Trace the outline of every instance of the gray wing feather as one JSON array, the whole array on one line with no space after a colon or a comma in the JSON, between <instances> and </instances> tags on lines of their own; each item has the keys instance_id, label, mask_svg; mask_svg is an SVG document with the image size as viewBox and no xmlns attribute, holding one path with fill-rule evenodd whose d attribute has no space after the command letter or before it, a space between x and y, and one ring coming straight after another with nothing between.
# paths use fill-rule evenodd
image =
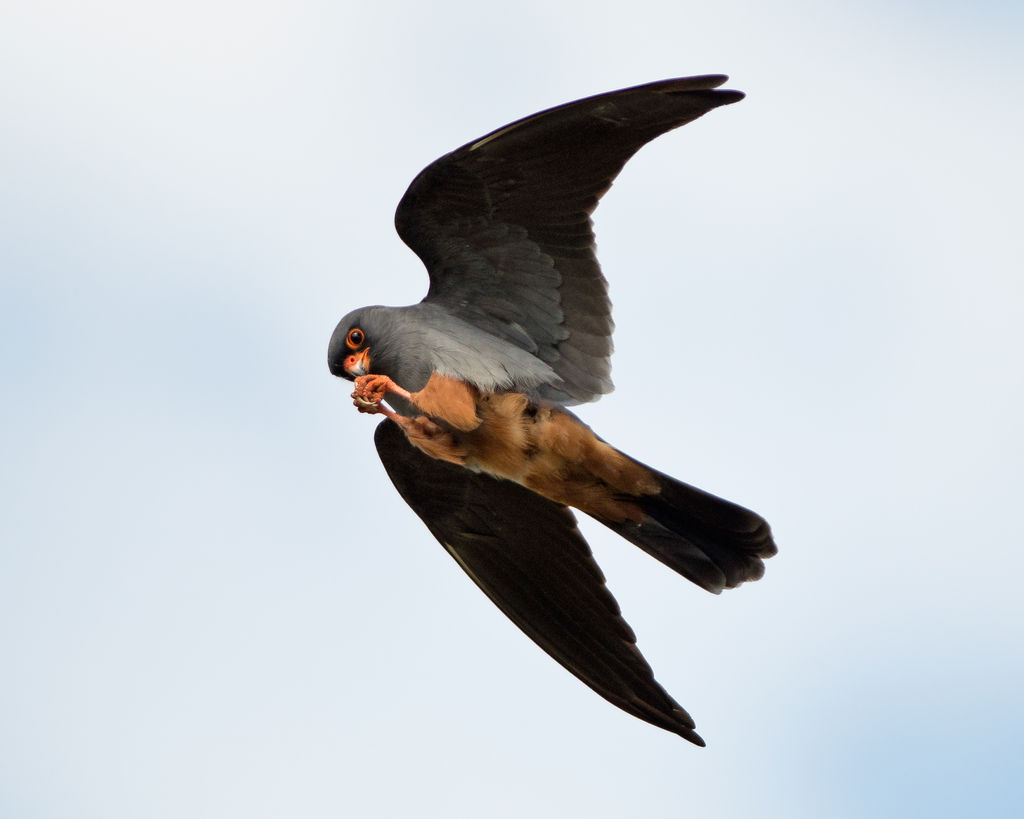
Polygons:
<instances>
[{"instance_id":1,"label":"gray wing feather","mask_svg":"<svg viewBox=\"0 0 1024 819\"><path fill-rule=\"evenodd\" d=\"M503 481L431 458L412 446L394 423L386 420L376 428L375 443L384 468L401 495L468 575L511 620L552 657L598 693L628 713L703 746L689 715L655 680L652 671L635 644L635 635L623 617L570 510L508 481Z\"/></svg>"},{"instance_id":2,"label":"gray wing feather","mask_svg":"<svg viewBox=\"0 0 1024 819\"><path fill-rule=\"evenodd\" d=\"M727 77L715 75L664 81L599 95L544 111L497 130L435 161L416 177L398 206L394 222L402 240L424 261L431 279L426 301L441 304L457 316L533 354L549 365L559 379L540 388L542 398L563 403L588 402L611 390L610 367L612 321L606 281L598 264L590 215L628 159L648 141L719 106L741 100L743 93L716 89Z\"/></svg>"}]
</instances>

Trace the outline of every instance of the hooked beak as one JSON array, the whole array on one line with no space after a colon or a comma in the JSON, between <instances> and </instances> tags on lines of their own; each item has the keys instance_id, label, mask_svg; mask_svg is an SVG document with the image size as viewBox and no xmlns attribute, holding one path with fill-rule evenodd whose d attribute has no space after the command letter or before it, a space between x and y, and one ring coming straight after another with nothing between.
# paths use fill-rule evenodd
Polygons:
<instances>
[{"instance_id":1,"label":"hooked beak","mask_svg":"<svg viewBox=\"0 0 1024 819\"><path fill-rule=\"evenodd\" d=\"M370 369L370 364L369 347L359 352L352 354L346 357L344 364L344 371L353 379L360 376L367 375Z\"/></svg>"}]
</instances>

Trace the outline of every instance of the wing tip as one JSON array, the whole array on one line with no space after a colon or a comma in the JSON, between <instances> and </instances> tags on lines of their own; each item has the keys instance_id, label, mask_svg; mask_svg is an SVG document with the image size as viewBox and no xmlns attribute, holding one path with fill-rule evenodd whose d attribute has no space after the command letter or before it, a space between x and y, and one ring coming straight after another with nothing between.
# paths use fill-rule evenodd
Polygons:
<instances>
[{"instance_id":1,"label":"wing tip","mask_svg":"<svg viewBox=\"0 0 1024 819\"><path fill-rule=\"evenodd\" d=\"M708 96L714 99L715 107L739 102L747 96L744 92L732 89L723 89L719 87L729 80L729 76L724 74L711 74L680 78L652 84L668 93L691 93L695 91L704 91L709 92Z\"/></svg>"},{"instance_id":2,"label":"wing tip","mask_svg":"<svg viewBox=\"0 0 1024 819\"><path fill-rule=\"evenodd\" d=\"M687 712L681 709L675 709L669 716L675 719L670 726L662 726L671 732L676 734L691 743L699 747L706 747L706 741L695 731L695 724Z\"/></svg>"}]
</instances>

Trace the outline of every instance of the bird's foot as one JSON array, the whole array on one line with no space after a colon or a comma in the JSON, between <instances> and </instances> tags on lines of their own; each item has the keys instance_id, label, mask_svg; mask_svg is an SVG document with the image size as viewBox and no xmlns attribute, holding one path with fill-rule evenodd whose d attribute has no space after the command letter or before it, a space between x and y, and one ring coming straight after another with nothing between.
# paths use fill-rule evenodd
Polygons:
<instances>
[{"instance_id":1,"label":"bird's foot","mask_svg":"<svg viewBox=\"0 0 1024 819\"><path fill-rule=\"evenodd\" d=\"M360 413L375 414L381 413L386 415L389 411L388 407L382 403L382 399L378 398L376 400L365 398L354 391L351 396L353 399L353 404Z\"/></svg>"},{"instance_id":2,"label":"bird's foot","mask_svg":"<svg viewBox=\"0 0 1024 819\"><path fill-rule=\"evenodd\" d=\"M368 374L355 378L355 390L352 397L363 399L367 402L377 404L389 393L397 395L407 400L411 398L410 392L397 385L389 376L377 374Z\"/></svg>"},{"instance_id":3,"label":"bird's foot","mask_svg":"<svg viewBox=\"0 0 1024 819\"><path fill-rule=\"evenodd\" d=\"M397 385L388 376L376 374L361 375L355 379L355 389L351 396L353 400L353 404L359 412L370 414L383 414L394 420L397 415L383 401L386 394L390 392L406 399L410 399L410 393Z\"/></svg>"}]
</instances>

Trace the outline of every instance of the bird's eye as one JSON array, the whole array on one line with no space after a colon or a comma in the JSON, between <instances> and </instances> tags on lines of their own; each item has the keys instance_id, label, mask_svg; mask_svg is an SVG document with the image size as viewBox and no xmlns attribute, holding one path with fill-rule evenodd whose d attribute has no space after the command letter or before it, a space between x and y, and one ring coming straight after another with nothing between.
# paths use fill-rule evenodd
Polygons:
<instances>
[{"instance_id":1,"label":"bird's eye","mask_svg":"<svg viewBox=\"0 0 1024 819\"><path fill-rule=\"evenodd\" d=\"M363 331L358 328L353 328L348 333L346 339L346 343L349 348L355 350L361 346L365 339Z\"/></svg>"}]
</instances>

